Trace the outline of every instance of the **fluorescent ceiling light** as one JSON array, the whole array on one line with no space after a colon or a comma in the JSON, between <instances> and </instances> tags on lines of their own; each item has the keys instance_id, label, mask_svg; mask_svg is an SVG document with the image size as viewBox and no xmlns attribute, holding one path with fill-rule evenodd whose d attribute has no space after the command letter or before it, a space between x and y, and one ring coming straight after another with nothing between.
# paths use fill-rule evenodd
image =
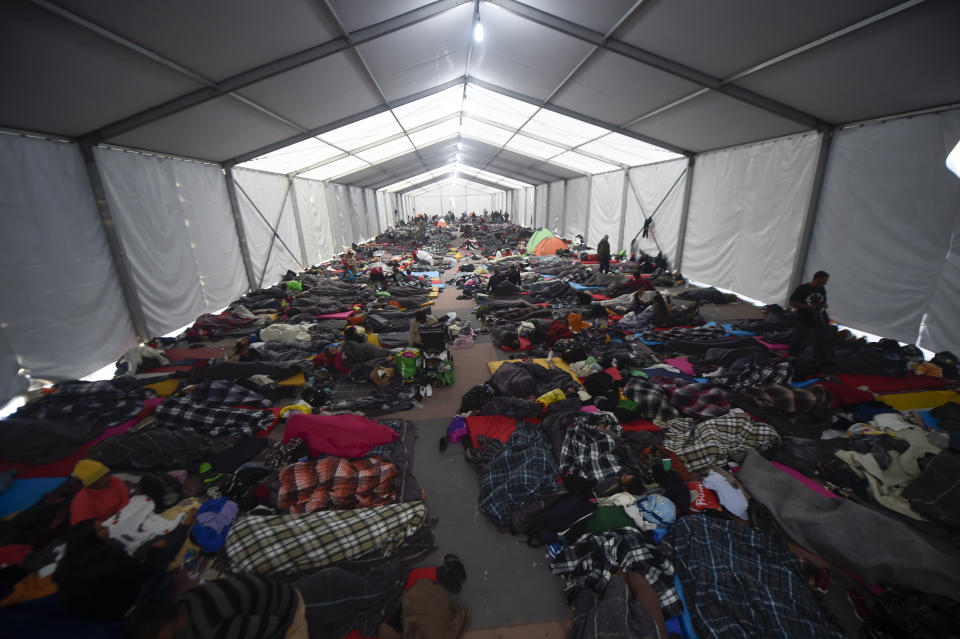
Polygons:
<instances>
[{"instance_id":1,"label":"fluorescent ceiling light","mask_svg":"<svg viewBox=\"0 0 960 639\"><path fill-rule=\"evenodd\" d=\"M482 42L484 39L484 29L481 23L478 15L477 21L474 28L474 40L477 42Z\"/></svg>"}]
</instances>

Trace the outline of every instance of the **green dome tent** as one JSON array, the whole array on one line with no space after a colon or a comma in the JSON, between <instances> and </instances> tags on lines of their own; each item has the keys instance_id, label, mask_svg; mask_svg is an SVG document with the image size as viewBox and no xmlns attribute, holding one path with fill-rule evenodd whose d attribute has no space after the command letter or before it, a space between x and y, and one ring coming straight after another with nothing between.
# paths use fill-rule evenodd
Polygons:
<instances>
[{"instance_id":1,"label":"green dome tent","mask_svg":"<svg viewBox=\"0 0 960 639\"><path fill-rule=\"evenodd\" d=\"M555 236L548 228L541 228L534 233L529 240L526 246L526 253L531 255L542 240Z\"/></svg>"}]
</instances>

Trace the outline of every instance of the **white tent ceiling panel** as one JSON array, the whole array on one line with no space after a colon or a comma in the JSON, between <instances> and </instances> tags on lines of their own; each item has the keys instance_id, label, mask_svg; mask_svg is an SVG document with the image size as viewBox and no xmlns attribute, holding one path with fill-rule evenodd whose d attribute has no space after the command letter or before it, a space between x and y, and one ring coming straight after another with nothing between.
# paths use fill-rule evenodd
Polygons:
<instances>
[{"instance_id":1,"label":"white tent ceiling panel","mask_svg":"<svg viewBox=\"0 0 960 639\"><path fill-rule=\"evenodd\" d=\"M564 152L564 148L536 140L532 138L517 134L507 143L505 148L542 160L558 155Z\"/></svg>"},{"instance_id":2,"label":"white tent ceiling panel","mask_svg":"<svg viewBox=\"0 0 960 639\"><path fill-rule=\"evenodd\" d=\"M420 23L360 45L357 49L368 65L388 100L394 100L438 85L463 75L466 64L467 51L470 40L471 20L473 8L470 4L464 4Z\"/></svg>"},{"instance_id":3,"label":"white tent ceiling panel","mask_svg":"<svg viewBox=\"0 0 960 639\"><path fill-rule=\"evenodd\" d=\"M410 133L409 137L413 144L419 147L430 144L456 136L459 129L459 120L456 118L451 118L435 125L415 132Z\"/></svg>"},{"instance_id":4,"label":"white tent ceiling panel","mask_svg":"<svg viewBox=\"0 0 960 639\"><path fill-rule=\"evenodd\" d=\"M81 0L58 0L57 4L157 53L213 80L219 80L330 40L339 35L332 24L325 20L310 0L292 0L281 3L264 3L257 0L211 0L198 3L188 0L176 0L138 5L136 11L130 11L130 3L123 0L104 0L96 2Z\"/></svg>"},{"instance_id":5,"label":"white tent ceiling panel","mask_svg":"<svg viewBox=\"0 0 960 639\"><path fill-rule=\"evenodd\" d=\"M614 164L607 163L573 151L569 151L551 158L550 162L556 164L569 167L583 173L588 173L592 174L608 172L619 168Z\"/></svg>"},{"instance_id":6,"label":"white tent ceiling panel","mask_svg":"<svg viewBox=\"0 0 960 639\"><path fill-rule=\"evenodd\" d=\"M352 32L376 24L431 3L432 0L392 0L388 3L381 0L329 0L344 28Z\"/></svg>"},{"instance_id":7,"label":"white tent ceiling panel","mask_svg":"<svg viewBox=\"0 0 960 639\"><path fill-rule=\"evenodd\" d=\"M591 45L520 17L494 5L484 4L481 8L480 18L485 28L485 38L483 47L475 47L471 61L470 73L480 79L537 99L546 99L556 88L575 65L589 52Z\"/></svg>"},{"instance_id":8,"label":"white tent ceiling panel","mask_svg":"<svg viewBox=\"0 0 960 639\"><path fill-rule=\"evenodd\" d=\"M199 83L88 31L75 27L65 20L29 3L4 3L0 17L0 58L5 61L3 68L4 99L0 101L0 123L21 129L70 135L81 135L119 119L201 87Z\"/></svg>"},{"instance_id":9,"label":"white tent ceiling panel","mask_svg":"<svg viewBox=\"0 0 960 639\"><path fill-rule=\"evenodd\" d=\"M464 136L474 138L481 141L500 146L506 143L513 135L511 131L494 126L468 117L464 117L460 130Z\"/></svg>"},{"instance_id":10,"label":"white tent ceiling panel","mask_svg":"<svg viewBox=\"0 0 960 639\"><path fill-rule=\"evenodd\" d=\"M629 171L630 184L628 188L624 227L624 246L628 249L636 236L638 249L655 256L662 250L671 266L675 264L684 191L686 179L684 175L687 165L685 157L675 160L635 167ZM649 235L646 239L639 235L643 227L644 219L653 215L653 220Z\"/></svg>"},{"instance_id":11,"label":"white tent ceiling panel","mask_svg":"<svg viewBox=\"0 0 960 639\"><path fill-rule=\"evenodd\" d=\"M219 162L229 159L249 150L299 133L299 131L284 124L231 97L223 97L212 100L110 139L111 143L154 151ZM243 131L243 136L237 136L237 131Z\"/></svg>"},{"instance_id":12,"label":"white tent ceiling panel","mask_svg":"<svg viewBox=\"0 0 960 639\"><path fill-rule=\"evenodd\" d=\"M547 109L541 109L533 117L521 130L521 132L535 135L561 145L570 146L575 146L600 137L608 133L608 130L573 118Z\"/></svg>"},{"instance_id":13,"label":"white tent ceiling panel","mask_svg":"<svg viewBox=\"0 0 960 639\"><path fill-rule=\"evenodd\" d=\"M460 84L412 102L393 108L394 113L403 127L409 131L412 128L432 122L446 116L452 116L459 112L462 100L463 88Z\"/></svg>"},{"instance_id":14,"label":"white tent ceiling panel","mask_svg":"<svg viewBox=\"0 0 960 639\"><path fill-rule=\"evenodd\" d=\"M587 243L594 247L607 234L612 254L618 250L619 228L623 190L624 171L616 171L592 176L589 228L587 234Z\"/></svg>"},{"instance_id":15,"label":"white tent ceiling panel","mask_svg":"<svg viewBox=\"0 0 960 639\"><path fill-rule=\"evenodd\" d=\"M584 2L580 0L524 0L524 4L532 6L542 11L554 14L570 22L604 33L611 29L634 4L634 0L605 0L601 2Z\"/></svg>"},{"instance_id":16,"label":"white tent ceiling panel","mask_svg":"<svg viewBox=\"0 0 960 639\"><path fill-rule=\"evenodd\" d=\"M328 180L349 173L358 169L368 167L368 163L354 156L348 156L303 173L302 177L311 179Z\"/></svg>"},{"instance_id":17,"label":"white tent ceiling panel","mask_svg":"<svg viewBox=\"0 0 960 639\"><path fill-rule=\"evenodd\" d=\"M572 240L576 235L584 233L588 203L589 177L582 177L566 181L566 187L564 217L564 227L561 235Z\"/></svg>"},{"instance_id":18,"label":"white tent ceiling panel","mask_svg":"<svg viewBox=\"0 0 960 639\"><path fill-rule=\"evenodd\" d=\"M335 129L318 136L324 141L332 145L351 151L394 135L402 134L402 130L394 117L389 111L386 111Z\"/></svg>"},{"instance_id":19,"label":"white tent ceiling panel","mask_svg":"<svg viewBox=\"0 0 960 639\"><path fill-rule=\"evenodd\" d=\"M12 350L34 377L82 377L116 358L137 342L94 202L83 163L76 146L11 135L0 135L0 230L0 295L0 324ZM14 383L5 377L12 372L7 355L0 371L0 388Z\"/></svg>"},{"instance_id":20,"label":"white tent ceiling panel","mask_svg":"<svg viewBox=\"0 0 960 639\"><path fill-rule=\"evenodd\" d=\"M295 171L309 165L327 160L342 154L342 151L314 138L310 138L304 141L294 144L258 158L238 165L243 168L247 168L285 174Z\"/></svg>"},{"instance_id":21,"label":"white tent ceiling panel","mask_svg":"<svg viewBox=\"0 0 960 639\"><path fill-rule=\"evenodd\" d=\"M365 76L362 68L351 53L342 52L293 69L245 88L238 93L306 129L313 129L365 110L382 104L382 100Z\"/></svg>"},{"instance_id":22,"label":"white tent ceiling panel","mask_svg":"<svg viewBox=\"0 0 960 639\"><path fill-rule=\"evenodd\" d=\"M810 0L806 2L795 2L791 0L736 0L720 3L705 3L698 0L674 0L655 4L630 21L618 35L621 40L719 78L725 78L895 5L899 0L854 0L838 3L832 0ZM675 30L663 28L668 24L682 26L682 38Z\"/></svg>"},{"instance_id":23,"label":"white tent ceiling panel","mask_svg":"<svg viewBox=\"0 0 960 639\"><path fill-rule=\"evenodd\" d=\"M832 274L828 287L831 317L844 324L914 344L923 315L932 299L941 297L957 285L942 279L954 274L951 243L960 200L960 181L944 167L944 157L960 136L960 111L950 112L846 129L835 134L806 269L805 277L822 268ZM943 336L944 328L956 338L956 314L939 315L944 303L956 310L955 299L936 302L937 315L929 319L931 334Z\"/></svg>"},{"instance_id":24,"label":"white tent ceiling panel","mask_svg":"<svg viewBox=\"0 0 960 639\"><path fill-rule=\"evenodd\" d=\"M481 118L501 123L510 127L520 127L536 112L538 107L472 84L468 84L466 90L466 99L463 103L463 111Z\"/></svg>"},{"instance_id":25,"label":"white tent ceiling panel","mask_svg":"<svg viewBox=\"0 0 960 639\"><path fill-rule=\"evenodd\" d=\"M618 133L612 133L597 140L583 145L580 150L604 157L629 166L636 166L673 159L681 156L644 142Z\"/></svg>"},{"instance_id":26,"label":"white tent ceiling panel","mask_svg":"<svg viewBox=\"0 0 960 639\"><path fill-rule=\"evenodd\" d=\"M294 184L304 235L304 240L307 256L307 262L312 266L333 255L333 240L326 210L326 201L323 182L308 179L294 178Z\"/></svg>"},{"instance_id":27,"label":"white tent ceiling panel","mask_svg":"<svg viewBox=\"0 0 960 639\"><path fill-rule=\"evenodd\" d=\"M588 113L605 121L618 124L628 122L643 114L690 94L699 89L698 85L615 53L601 50L572 78L552 101L558 105L580 113Z\"/></svg>"},{"instance_id":28,"label":"white tent ceiling panel","mask_svg":"<svg viewBox=\"0 0 960 639\"><path fill-rule=\"evenodd\" d=\"M413 152L414 148L406 136L404 136L366 150L357 152L358 157L371 163L376 163L407 153Z\"/></svg>"},{"instance_id":29,"label":"white tent ceiling panel","mask_svg":"<svg viewBox=\"0 0 960 639\"><path fill-rule=\"evenodd\" d=\"M818 150L819 134L809 133L754 145L735 148L702 155L696 159L686 233L682 269L688 277L729 289L767 303L784 303L789 294L790 280L810 195Z\"/></svg>"},{"instance_id":30,"label":"white tent ceiling panel","mask_svg":"<svg viewBox=\"0 0 960 639\"><path fill-rule=\"evenodd\" d=\"M826 44L745 78L739 84L832 122L844 123L960 101L960 41L957 37L957 27L960 23L960 2L928 2L903 12L896 20L882 20L848 36ZM942 81L950 76L953 81Z\"/></svg>"},{"instance_id":31,"label":"white tent ceiling panel","mask_svg":"<svg viewBox=\"0 0 960 639\"><path fill-rule=\"evenodd\" d=\"M722 148L800 132L806 129L803 125L716 92L710 91L670 109L645 119L627 128L657 139L667 139L681 147L698 152Z\"/></svg>"}]
</instances>

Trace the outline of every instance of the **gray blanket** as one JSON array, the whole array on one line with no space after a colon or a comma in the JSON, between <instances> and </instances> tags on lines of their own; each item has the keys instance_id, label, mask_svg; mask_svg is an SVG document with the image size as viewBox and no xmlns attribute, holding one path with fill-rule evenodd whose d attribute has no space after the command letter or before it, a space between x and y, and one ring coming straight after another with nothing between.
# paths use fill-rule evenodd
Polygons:
<instances>
[{"instance_id":1,"label":"gray blanket","mask_svg":"<svg viewBox=\"0 0 960 639\"><path fill-rule=\"evenodd\" d=\"M769 509L789 537L795 542L834 564L851 569L872 583L906 585L926 592L956 597L960 590L960 557L938 549L904 523L846 499L833 499L817 494L796 479L779 470L758 454L749 452L737 476L751 496Z\"/></svg>"}]
</instances>

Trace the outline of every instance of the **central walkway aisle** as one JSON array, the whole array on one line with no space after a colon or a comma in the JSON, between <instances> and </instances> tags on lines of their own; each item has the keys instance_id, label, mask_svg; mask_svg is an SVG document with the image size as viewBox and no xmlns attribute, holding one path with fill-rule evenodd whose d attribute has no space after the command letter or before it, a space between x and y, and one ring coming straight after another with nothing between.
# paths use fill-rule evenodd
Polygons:
<instances>
[{"instance_id":1,"label":"central walkway aisle","mask_svg":"<svg viewBox=\"0 0 960 639\"><path fill-rule=\"evenodd\" d=\"M505 358L502 352L494 348L488 335L480 335L471 348L453 350L455 382L451 387L433 389L433 396L425 400L422 407L388 416L408 419L416 424L418 433L413 472L425 490L428 513L437 519L436 532L438 551L424 561L423 566L440 564L445 553L456 553L463 560L468 576L458 600L469 610L471 631L547 621L554 623L494 632L467 632L470 639L501 637L564 637L559 621L569 617L570 611L563 601L562 582L549 571L546 549L527 547L524 538L499 532L492 520L477 509L479 481L476 473L464 457L461 444L451 444L444 453L439 451L438 443L457 412L462 395L471 387L489 380L487 362ZM460 290L449 286L442 290L433 308L433 314L438 317L453 311L479 328L480 324L473 315L474 299L456 300ZM458 266L443 273L443 281L450 279Z\"/></svg>"}]
</instances>

